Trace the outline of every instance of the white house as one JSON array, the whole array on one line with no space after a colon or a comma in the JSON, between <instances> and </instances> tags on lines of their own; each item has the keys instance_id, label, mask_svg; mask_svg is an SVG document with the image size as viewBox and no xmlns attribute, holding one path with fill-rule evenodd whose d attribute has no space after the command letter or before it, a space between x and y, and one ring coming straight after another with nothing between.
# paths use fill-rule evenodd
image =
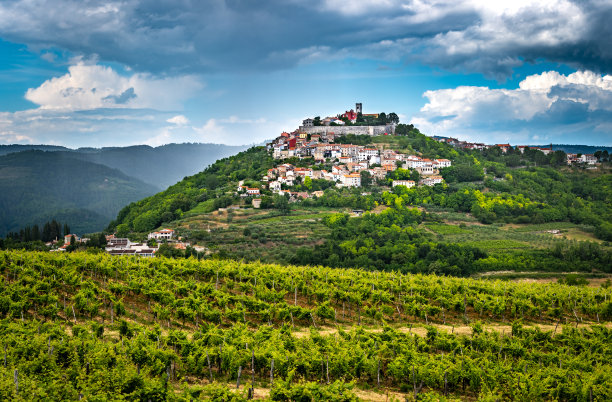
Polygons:
<instances>
[{"instance_id":1,"label":"white house","mask_svg":"<svg viewBox=\"0 0 612 402\"><path fill-rule=\"evenodd\" d=\"M174 231L170 229L163 229L157 232L153 232L148 234L148 239L163 240L170 240L174 235Z\"/></svg>"},{"instance_id":2,"label":"white house","mask_svg":"<svg viewBox=\"0 0 612 402\"><path fill-rule=\"evenodd\" d=\"M366 161L370 160L373 156L378 156L378 149L364 148L359 151L358 158L359 161Z\"/></svg>"},{"instance_id":3,"label":"white house","mask_svg":"<svg viewBox=\"0 0 612 402\"><path fill-rule=\"evenodd\" d=\"M346 187L360 187L361 185L361 175L356 173L352 174L350 174L342 175L340 179L343 186Z\"/></svg>"},{"instance_id":4,"label":"white house","mask_svg":"<svg viewBox=\"0 0 612 402\"><path fill-rule=\"evenodd\" d=\"M443 182L443 178L440 176L431 176L421 180L421 184L429 186L434 186L435 184L439 184Z\"/></svg>"},{"instance_id":5,"label":"white house","mask_svg":"<svg viewBox=\"0 0 612 402\"><path fill-rule=\"evenodd\" d=\"M450 160L446 159L437 159L434 161L434 165L437 165L438 168L449 167L453 164L452 163Z\"/></svg>"},{"instance_id":6,"label":"white house","mask_svg":"<svg viewBox=\"0 0 612 402\"><path fill-rule=\"evenodd\" d=\"M401 186L405 186L409 188L413 187L415 186L415 182L411 180L393 180L392 185L392 187Z\"/></svg>"},{"instance_id":7,"label":"white house","mask_svg":"<svg viewBox=\"0 0 612 402\"><path fill-rule=\"evenodd\" d=\"M426 166L417 167L416 170L422 175L433 175L434 173L434 169L432 165L424 165Z\"/></svg>"},{"instance_id":8,"label":"white house","mask_svg":"<svg viewBox=\"0 0 612 402\"><path fill-rule=\"evenodd\" d=\"M592 154L582 154L580 158L580 162L585 163L590 165L594 165L597 161L597 158Z\"/></svg>"},{"instance_id":9,"label":"white house","mask_svg":"<svg viewBox=\"0 0 612 402\"><path fill-rule=\"evenodd\" d=\"M278 181L274 181L269 183L269 189L273 192L279 191L281 188L281 183Z\"/></svg>"}]
</instances>

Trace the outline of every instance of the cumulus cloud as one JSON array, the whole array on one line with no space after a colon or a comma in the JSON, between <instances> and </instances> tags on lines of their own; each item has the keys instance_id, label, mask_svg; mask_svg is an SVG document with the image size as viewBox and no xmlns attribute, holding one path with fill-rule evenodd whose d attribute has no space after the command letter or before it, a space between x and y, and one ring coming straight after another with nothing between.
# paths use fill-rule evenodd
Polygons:
<instances>
[{"instance_id":1,"label":"cumulus cloud","mask_svg":"<svg viewBox=\"0 0 612 402\"><path fill-rule=\"evenodd\" d=\"M176 116L175 116L166 120L166 122L174 124L178 126L183 126L189 124L189 119L187 118L183 115L178 115Z\"/></svg>"},{"instance_id":2,"label":"cumulus cloud","mask_svg":"<svg viewBox=\"0 0 612 402\"><path fill-rule=\"evenodd\" d=\"M268 0L257 2L238 0L203 2L179 2L167 0L125 0L100 3L71 0L16 0L0 3L0 37L41 49L55 47L86 55L98 54L102 60L121 62L140 71L191 72L288 68L306 62L314 62L335 57L353 57L386 60L420 61L452 70L478 71L502 79L525 61L545 60L570 64L578 69L612 72L612 49L607 42L612 32L612 4L596 0L544 0L537 2L525 0L471 0L459 2L448 0L369 0L354 2L331 0Z\"/></svg>"},{"instance_id":3,"label":"cumulus cloud","mask_svg":"<svg viewBox=\"0 0 612 402\"><path fill-rule=\"evenodd\" d=\"M585 134L584 141L591 143L609 143L610 139L606 128L612 119L612 76L599 74L589 71L581 71L567 75L560 74L556 70L526 77L516 89L491 89L487 87L461 86L456 88L428 91L424 93L427 103L411 121L424 132L441 135L462 135L472 140L490 141L492 137L501 140L539 140L562 141L564 137L580 133Z\"/></svg>"},{"instance_id":4,"label":"cumulus cloud","mask_svg":"<svg viewBox=\"0 0 612 402\"><path fill-rule=\"evenodd\" d=\"M29 89L24 97L30 101L47 110L85 110L101 108L149 108L161 110L167 110L180 108L183 101L192 96L198 90L202 88L200 81L194 76L165 77L160 78L147 74L138 73L127 76L122 75L110 67L81 61L74 65L70 66L67 74L46 81L38 87Z\"/></svg>"}]
</instances>

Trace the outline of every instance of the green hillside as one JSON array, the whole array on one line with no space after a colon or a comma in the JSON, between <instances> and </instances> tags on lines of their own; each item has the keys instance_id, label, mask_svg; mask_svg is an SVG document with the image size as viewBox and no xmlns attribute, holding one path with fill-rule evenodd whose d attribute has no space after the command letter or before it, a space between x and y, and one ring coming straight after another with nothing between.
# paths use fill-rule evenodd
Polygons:
<instances>
[{"instance_id":1,"label":"green hillside","mask_svg":"<svg viewBox=\"0 0 612 402\"><path fill-rule=\"evenodd\" d=\"M261 177L275 162L263 147L255 147L228 158L220 159L202 172L186 178L162 192L129 205L120 211L115 221L111 223L111 228L117 227L121 232L132 230L139 232L145 232L155 228L165 222L169 222L181 217L186 212L198 206L203 207L210 204L212 209L229 205L232 201L231 190L235 190L235 184L240 180L250 178Z\"/></svg>"},{"instance_id":2,"label":"green hillside","mask_svg":"<svg viewBox=\"0 0 612 402\"><path fill-rule=\"evenodd\" d=\"M85 233L102 230L123 205L156 192L154 187L108 167L76 159L60 152L26 151L0 156L0 236L10 231L17 231L27 225L40 224L53 219L68 223L76 233Z\"/></svg>"},{"instance_id":3,"label":"green hillside","mask_svg":"<svg viewBox=\"0 0 612 402\"><path fill-rule=\"evenodd\" d=\"M0 330L5 348L4 364L0 364L0 394L3 400L78 400L196 400L245 400L251 386L257 399L280 400L384 400L424 400L610 400L612 365L612 294L609 286L596 288L451 278L311 267L248 264L230 261L113 258L103 254L73 253L64 254L0 251Z\"/></svg>"},{"instance_id":4,"label":"green hillside","mask_svg":"<svg viewBox=\"0 0 612 402\"><path fill-rule=\"evenodd\" d=\"M431 158L447 158L453 161L452 167L441 169L446 185L389 188L391 179L406 179L411 172L401 169L389 173L385 179L357 188L335 188L331 182L324 180L299 181L288 190L297 192L325 190L322 196L291 203L266 189L261 179L268 169L289 162L298 167L331 168L306 159L274 160L265 148L257 147L220 161L197 175L187 178L165 191L130 205L122 210L109 228L141 240L147 232L163 225L176 229L185 239L208 248L213 256L266 262L304 264L464 276L500 271L543 273L580 271L593 277L611 272L612 262L612 178L609 161L594 170L566 166L564 153L555 152L547 156L539 151L503 154L498 148L482 151L464 151L435 141L414 130L402 136L346 136L339 139L344 143L376 146ZM262 209L252 209L249 198L238 197L236 190L239 180L262 189ZM367 211L363 216L355 216L354 209ZM238 209L224 210L229 204Z\"/></svg>"},{"instance_id":5,"label":"green hillside","mask_svg":"<svg viewBox=\"0 0 612 402\"><path fill-rule=\"evenodd\" d=\"M187 176L191 175L200 171L217 160L234 154L247 148L246 146L231 146L220 144L182 143L180 144L168 144L156 147L144 145L121 147L87 148L71 149L59 146L43 145L0 145L0 156L30 150L39 150L51 152L64 152L65 156L107 166L119 170L128 176L133 177L160 189L164 189Z\"/></svg>"}]
</instances>

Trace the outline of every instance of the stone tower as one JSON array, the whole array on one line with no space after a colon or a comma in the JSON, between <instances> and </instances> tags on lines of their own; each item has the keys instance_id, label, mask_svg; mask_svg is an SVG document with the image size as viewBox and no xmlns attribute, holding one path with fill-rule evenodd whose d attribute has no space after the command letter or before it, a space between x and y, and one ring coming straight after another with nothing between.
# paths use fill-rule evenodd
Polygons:
<instances>
[{"instance_id":1,"label":"stone tower","mask_svg":"<svg viewBox=\"0 0 612 402\"><path fill-rule=\"evenodd\" d=\"M356 103L356 107L355 112L358 114L362 113L362 103Z\"/></svg>"}]
</instances>

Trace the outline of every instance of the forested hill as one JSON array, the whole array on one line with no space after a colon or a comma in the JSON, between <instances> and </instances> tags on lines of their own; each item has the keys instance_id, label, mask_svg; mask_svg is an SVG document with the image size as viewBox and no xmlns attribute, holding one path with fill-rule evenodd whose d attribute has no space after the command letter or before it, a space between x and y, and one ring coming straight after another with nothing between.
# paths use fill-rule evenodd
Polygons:
<instances>
[{"instance_id":1,"label":"forested hill","mask_svg":"<svg viewBox=\"0 0 612 402\"><path fill-rule=\"evenodd\" d=\"M127 175L153 185L160 189L164 189L184 178L199 172L217 160L237 153L247 148L247 146L232 146L217 144L185 143L181 144L169 144L157 147L152 147L145 145L126 147L116 147L96 149L81 148L74 152L74 157L91 162L102 164L119 170Z\"/></svg>"},{"instance_id":2,"label":"forested hill","mask_svg":"<svg viewBox=\"0 0 612 402\"><path fill-rule=\"evenodd\" d=\"M116 220L111 223L110 228L116 228L121 232L137 231L142 232L150 230L165 222L169 222L180 218L184 212L188 211L200 204L210 205L213 209L231 204L232 196L224 195L229 188L236 189L231 185L243 179L261 177L270 168L274 165L274 161L264 147L254 147L233 156L219 160L200 173L187 177L164 191L129 205L120 211Z\"/></svg>"},{"instance_id":3,"label":"forested hill","mask_svg":"<svg viewBox=\"0 0 612 402\"><path fill-rule=\"evenodd\" d=\"M583 145L561 144L553 144L552 147L553 150L560 150L567 153L586 154L593 154L597 151L608 151L608 153L612 153L612 147L608 146L595 146ZM550 145L540 145L543 147L546 147Z\"/></svg>"},{"instance_id":4,"label":"forested hill","mask_svg":"<svg viewBox=\"0 0 612 402\"><path fill-rule=\"evenodd\" d=\"M11 145L0 145L0 156L18 152L29 151L33 150L50 151L71 151L71 149L62 146L46 145L41 144L35 145L9 144Z\"/></svg>"},{"instance_id":5,"label":"forested hill","mask_svg":"<svg viewBox=\"0 0 612 402\"><path fill-rule=\"evenodd\" d=\"M185 177L199 172L217 160L234 154L247 148L247 146L231 146L219 144L188 143L170 144L155 147L144 145L121 147L87 148L71 149L59 146L43 145L0 145L0 156L28 150L36 150L62 152L69 154L68 156L90 162L101 164L121 171L125 174L150 184L161 190L177 182Z\"/></svg>"},{"instance_id":6,"label":"forested hill","mask_svg":"<svg viewBox=\"0 0 612 402\"><path fill-rule=\"evenodd\" d=\"M81 234L103 229L123 205L157 192L156 188L109 167L73 158L70 154L59 152L46 152L33 150L10 154L0 157L0 235L4 236L8 231L17 231L27 225L38 224L54 219L68 223L74 232Z\"/></svg>"},{"instance_id":7,"label":"forested hill","mask_svg":"<svg viewBox=\"0 0 612 402\"><path fill-rule=\"evenodd\" d=\"M455 149L412 130L398 136L344 136L339 141L388 149L432 159L445 158L452 161L452 166L439 169L446 182L433 186L391 187L392 180L409 180L415 171L399 168L378 179L364 175L361 188L338 188L333 181L321 179L297 179L293 185L282 184L293 195L273 193L262 179L269 169L289 162L294 167L331 170L332 160L317 164L310 158L275 159L262 147L256 147L217 162L202 172L186 178L163 192L131 204L120 211L108 230L142 241L148 232L162 226L172 228L187 241L205 247L215 256L252 261L307 264L465 276L492 271L576 271L609 273L612 265L612 179L610 162L605 160L590 169L582 165L567 166L565 152L557 151L547 155L538 150L502 152L498 147L482 151ZM250 197L236 189L241 179L243 186L260 188L260 209L253 208ZM366 211L362 216L353 210Z\"/></svg>"}]
</instances>

